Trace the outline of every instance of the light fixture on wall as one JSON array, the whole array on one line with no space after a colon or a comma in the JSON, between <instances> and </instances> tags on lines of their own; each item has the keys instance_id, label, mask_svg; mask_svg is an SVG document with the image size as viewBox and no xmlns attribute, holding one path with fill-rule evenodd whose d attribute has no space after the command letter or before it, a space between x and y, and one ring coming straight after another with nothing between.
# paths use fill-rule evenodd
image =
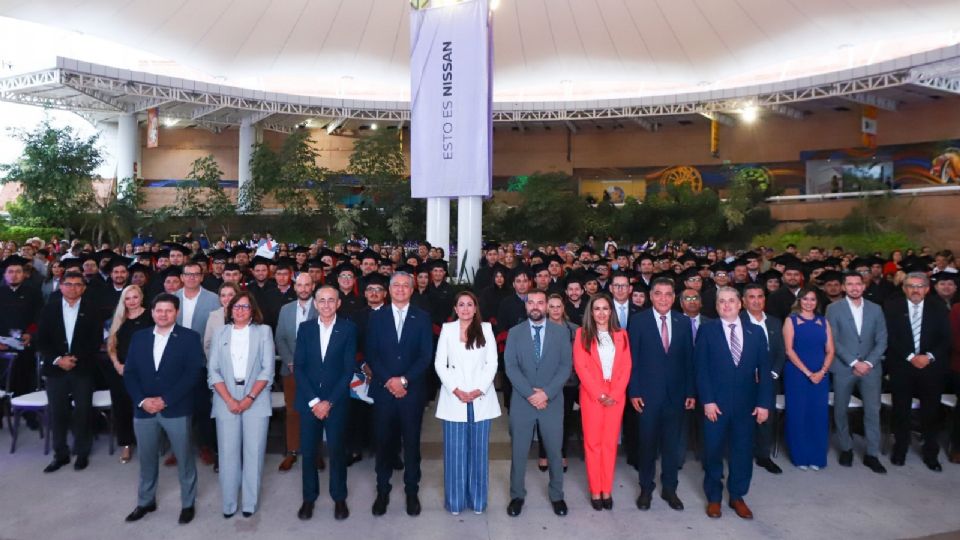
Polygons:
<instances>
[{"instance_id":1,"label":"light fixture on wall","mask_svg":"<svg viewBox=\"0 0 960 540\"><path fill-rule=\"evenodd\" d=\"M741 108L739 112L742 120L746 123L751 123L755 122L758 118L759 114L759 110L753 103Z\"/></svg>"},{"instance_id":2,"label":"light fixture on wall","mask_svg":"<svg viewBox=\"0 0 960 540\"><path fill-rule=\"evenodd\" d=\"M174 118L167 117L162 119L162 123L164 127L169 128L171 128L177 125L179 120L175 118Z\"/></svg>"},{"instance_id":3,"label":"light fixture on wall","mask_svg":"<svg viewBox=\"0 0 960 540\"><path fill-rule=\"evenodd\" d=\"M373 122L370 126L370 129L373 130L377 130L378 128L378 124L374 123Z\"/></svg>"}]
</instances>

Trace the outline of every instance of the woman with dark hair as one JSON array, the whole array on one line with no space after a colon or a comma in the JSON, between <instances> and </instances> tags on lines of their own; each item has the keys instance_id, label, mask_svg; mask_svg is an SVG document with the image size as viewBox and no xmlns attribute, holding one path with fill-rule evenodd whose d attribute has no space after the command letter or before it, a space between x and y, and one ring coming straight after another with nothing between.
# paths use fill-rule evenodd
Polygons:
<instances>
[{"instance_id":1,"label":"woman with dark hair","mask_svg":"<svg viewBox=\"0 0 960 540\"><path fill-rule=\"evenodd\" d=\"M480 312L485 315L488 321L498 313L501 301L513 292L508 276L509 270L500 264L496 264L491 269L491 284L479 292L479 304Z\"/></svg>"},{"instance_id":2,"label":"woman with dark hair","mask_svg":"<svg viewBox=\"0 0 960 540\"><path fill-rule=\"evenodd\" d=\"M788 362L784 369L784 385L786 420L786 440L793 464L802 470L817 470L826 466L829 438L828 398L830 385L827 375L834 356L834 345L829 324L825 317L817 314L819 310L816 288L805 286L799 292L791 313L784 324L783 334Z\"/></svg>"},{"instance_id":3,"label":"woman with dark hair","mask_svg":"<svg viewBox=\"0 0 960 540\"><path fill-rule=\"evenodd\" d=\"M592 507L596 510L613 509L612 489L618 441L632 364L627 331L620 328L610 297L605 294L597 294L589 299L584 313L583 326L577 331L573 349L573 364L580 381L580 401L583 429L584 451Z\"/></svg>"},{"instance_id":4,"label":"woman with dark hair","mask_svg":"<svg viewBox=\"0 0 960 540\"><path fill-rule=\"evenodd\" d=\"M453 306L458 320L443 324L439 338L435 360L435 368L441 383L436 416L443 421L444 443L444 476L445 508L455 516L468 507L478 514L486 509L489 471L489 439L491 420L501 414L493 382L498 366L496 341L490 323L482 322L476 296L467 290L456 295Z\"/></svg>"},{"instance_id":5,"label":"woman with dark hair","mask_svg":"<svg viewBox=\"0 0 960 540\"><path fill-rule=\"evenodd\" d=\"M238 496L242 491L242 508L244 517L250 517L257 509L269 421L272 412L269 385L273 382L275 358L273 337L270 327L263 323L263 316L252 293L244 290L237 293L227 306L225 324L216 334L212 342L208 366L208 383L214 394L211 416L216 419L219 456L219 478L222 491L224 518L231 518L238 509Z\"/></svg>"}]
</instances>

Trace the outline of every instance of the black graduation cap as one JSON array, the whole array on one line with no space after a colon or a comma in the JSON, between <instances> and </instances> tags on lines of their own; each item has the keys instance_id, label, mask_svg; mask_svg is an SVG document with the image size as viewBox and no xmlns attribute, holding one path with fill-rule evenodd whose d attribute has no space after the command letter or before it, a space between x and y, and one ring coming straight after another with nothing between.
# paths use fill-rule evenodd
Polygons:
<instances>
[{"instance_id":1,"label":"black graduation cap","mask_svg":"<svg viewBox=\"0 0 960 540\"><path fill-rule=\"evenodd\" d=\"M839 268L841 265L841 259L836 257L827 257L824 262L826 266L834 267L835 268Z\"/></svg>"},{"instance_id":2,"label":"black graduation cap","mask_svg":"<svg viewBox=\"0 0 960 540\"><path fill-rule=\"evenodd\" d=\"M352 264L346 263L342 263L334 268L334 273L339 274L343 272L351 272L356 278L358 271Z\"/></svg>"},{"instance_id":3,"label":"black graduation cap","mask_svg":"<svg viewBox=\"0 0 960 540\"><path fill-rule=\"evenodd\" d=\"M118 255L109 249L105 249L95 252L92 256L99 264L105 260L111 259Z\"/></svg>"},{"instance_id":4,"label":"black graduation cap","mask_svg":"<svg viewBox=\"0 0 960 540\"><path fill-rule=\"evenodd\" d=\"M618 257L628 257L632 254L626 249L620 248L615 250L615 256Z\"/></svg>"},{"instance_id":5,"label":"black graduation cap","mask_svg":"<svg viewBox=\"0 0 960 540\"><path fill-rule=\"evenodd\" d=\"M324 269L330 266L318 258L314 258L306 260L306 265L308 269Z\"/></svg>"},{"instance_id":6,"label":"black graduation cap","mask_svg":"<svg viewBox=\"0 0 960 540\"><path fill-rule=\"evenodd\" d=\"M73 269L81 269L84 258L80 257L69 257L61 260L61 264L65 271Z\"/></svg>"},{"instance_id":7,"label":"black graduation cap","mask_svg":"<svg viewBox=\"0 0 960 540\"><path fill-rule=\"evenodd\" d=\"M746 251L748 252L743 253L740 258L746 262L746 261L753 260L759 260L760 258L759 254L757 252L753 251Z\"/></svg>"},{"instance_id":8,"label":"black graduation cap","mask_svg":"<svg viewBox=\"0 0 960 540\"><path fill-rule=\"evenodd\" d=\"M592 270L585 270L582 275L582 281L584 285L591 281L599 281L599 274Z\"/></svg>"},{"instance_id":9,"label":"black graduation cap","mask_svg":"<svg viewBox=\"0 0 960 540\"><path fill-rule=\"evenodd\" d=\"M446 261L442 259L435 259L423 264L421 266L425 267L429 270L433 270L435 268L440 268L447 272L448 270L448 265Z\"/></svg>"},{"instance_id":10,"label":"black graduation cap","mask_svg":"<svg viewBox=\"0 0 960 540\"><path fill-rule=\"evenodd\" d=\"M786 265L793 262L801 262L799 258L792 254L788 253L784 253L771 259L772 262L776 264Z\"/></svg>"},{"instance_id":11,"label":"black graduation cap","mask_svg":"<svg viewBox=\"0 0 960 540\"><path fill-rule=\"evenodd\" d=\"M121 267L128 268L132 264L133 260L122 256L118 256L111 259L108 265L108 269L111 271L117 267Z\"/></svg>"},{"instance_id":12,"label":"black graduation cap","mask_svg":"<svg viewBox=\"0 0 960 540\"><path fill-rule=\"evenodd\" d=\"M843 276L842 272L835 270L828 270L819 275L819 281L824 284L832 281L843 282Z\"/></svg>"},{"instance_id":13,"label":"black graduation cap","mask_svg":"<svg viewBox=\"0 0 960 540\"><path fill-rule=\"evenodd\" d=\"M241 269L239 263L229 262L225 264L224 268L224 272L229 271L240 271Z\"/></svg>"},{"instance_id":14,"label":"black graduation cap","mask_svg":"<svg viewBox=\"0 0 960 540\"><path fill-rule=\"evenodd\" d=\"M164 258L169 258L170 252L168 249L161 249L156 252L156 255L157 259Z\"/></svg>"},{"instance_id":15,"label":"black graduation cap","mask_svg":"<svg viewBox=\"0 0 960 540\"><path fill-rule=\"evenodd\" d=\"M584 253L591 253L591 254L596 252L594 248L588 245L585 245L578 248L575 253L578 257L582 255Z\"/></svg>"},{"instance_id":16,"label":"black graduation cap","mask_svg":"<svg viewBox=\"0 0 960 540\"><path fill-rule=\"evenodd\" d=\"M179 278L182 274L183 270L181 266L171 265L163 271L162 276L164 280L169 277L174 276Z\"/></svg>"},{"instance_id":17,"label":"black graduation cap","mask_svg":"<svg viewBox=\"0 0 960 540\"><path fill-rule=\"evenodd\" d=\"M303 253L307 253L309 252L309 248L305 246L299 245L295 247L289 252L296 254Z\"/></svg>"},{"instance_id":18,"label":"black graduation cap","mask_svg":"<svg viewBox=\"0 0 960 540\"><path fill-rule=\"evenodd\" d=\"M380 257L378 253L368 248L360 252L359 257L361 261L368 259L373 259L379 261Z\"/></svg>"},{"instance_id":19,"label":"black graduation cap","mask_svg":"<svg viewBox=\"0 0 960 540\"><path fill-rule=\"evenodd\" d=\"M680 274L680 278L684 281L693 278L700 278L699 269L692 267L685 270Z\"/></svg>"},{"instance_id":20,"label":"black graduation cap","mask_svg":"<svg viewBox=\"0 0 960 540\"><path fill-rule=\"evenodd\" d=\"M252 259L250 264L251 268L256 266L260 264L265 264L269 266L276 263L271 259L261 256L257 255Z\"/></svg>"},{"instance_id":21,"label":"black graduation cap","mask_svg":"<svg viewBox=\"0 0 960 540\"><path fill-rule=\"evenodd\" d=\"M724 273L728 273L733 270L727 262L719 261L710 266L710 270L715 273L723 272Z\"/></svg>"},{"instance_id":22,"label":"black graduation cap","mask_svg":"<svg viewBox=\"0 0 960 540\"><path fill-rule=\"evenodd\" d=\"M396 269L397 272L403 272L412 275L416 275L418 272L416 267L412 265L406 264L400 264Z\"/></svg>"},{"instance_id":23,"label":"black graduation cap","mask_svg":"<svg viewBox=\"0 0 960 540\"><path fill-rule=\"evenodd\" d=\"M134 255L136 258L141 259L152 260L154 254L152 252L148 251L142 251Z\"/></svg>"},{"instance_id":24,"label":"black graduation cap","mask_svg":"<svg viewBox=\"0 0 960 540\"><path fill-rule=\"evenodd\" d=\"M342 256L342 254L336 252L328 248L322 248L318 253L318 259L326 256L330 256L335 260Z\"/></svg>"},{"instance_id":25,"label":"black graduation cap","mask_svg":"<svg viewBox=\"0 0 960 540\"><path fill-rule=\"evenodd\" d=\"M93 260L91 261L99 262L95 254L87 253L81 253L81 254L78 258L80 262L81 266L84 262Z\"/></svg>"},{"instance_id":26,"label":"black graduation cap","mask_svg":"<svg viewBox=\"0 0 960 540\"><path fill-rule=\"evenodd\" d=\"M533 272L534 276L539 273L548 271L548 265L544 263L540 263L531 266L531 271Z\"/></svg>"},{"instance_id":27,"label":"black graduation cap","mask_svg":"<svg viewBox=\"0 0 960 540\"><path fill-rule=\"evenodd\" d=\"M230 250L233 255L244 253L249 254L251 250L246 247L241 245L237 245Z\"/></svg>"},{"instance_id":28,"label":"black graduation cap","mask_svg":"<svg viewBox=\"0 0 960 540\"><path fill-rule=\"evenodd\" d=\"M163 245L170 251L178 251L182 253L186 256L192 255L192 250L188 248L181 244L174 242L165 242Z\"/></svg>"},{"instance_id":29,"label":"black graduation cap","mask_svg":"<svg viewBox=\"0 0 960 540\"><path fill-rule=\"evenodd\" d=\"M931 283L935 285L937 283L941 281L954 281L955 284L960 285L960 274L953 272L941 271L933 274L930 278Z\"/></svg>"},{"instance_id":30,"label":"black graduation cap","mask_svg":"<svg viewBox=\"0 0 960 540\"><path fill-rule=\"evenodd\" d=\"M521 274L525 274L528 278L532 280L534 276L531 269L525 265L521 265L514 268L512 272L510 277L511 281Z\"/></svg>"},{"instance_id":31,"label":"black graduation cap","mask_svg":"<svg viewBox=\"0 0 960 540\"><path fill-rule=\"evenodd\" d=\"M483 246L483 251L487 251L495 249L499 249L500 245L499 243L494 241L486 242Z\"/></svg>"},{"instance_id":32,"label":"black graduation cap","mask_svg":"<svg viewBox=\"0 0 960 540\"><path fill-rule=\"evenodd\" d=\"M10 266L19 266L23 267L30 262L25 258L17 254L12 254L5 259L0 263L0 267L4 269Z\"/></svg>"},{"instance_id":33,"label":"black graduation cap","mask_svg":"<svg viewBox=\"0 0 960 540\"><path fill-rule=\"evenodd\" d=\"M148 276L152 273L151 269L147 266L139 263L135 263L128 267L128 270L131 275L137 272L141 272Z\"/></svg>"},{"instance_id":34,"label":"black graduation cap","mask_svg":"<svg viewBox=\"0 0 960 540\"><path fill-rule=\"evenodd\" d=\"M413 275L417 275L423 273L429 274L431 267L430 265L425 263L426 264L420 264L414 268L413 266L413 271L409 272Z\"/></svg>"},{"instance_id":35,"label":"black graduation cap","mask_svg":"<svg viewBox=\"0 0 960 540\"><path fill-rule=\"evenodd\" d=\"M365 282L364 287L365 289L371 286L380 286L387 290L389 281L387 277L381 274L375 272L370 274L365 278Z\"/></svg>"},{"instance_id":36,"label":"black graduation cap","mask_svg":"<svg viewBox=\"0 0 960 540\"><path fill-rule=\"evenodd\" d=\"M772 279L782 279L782 273L775 269L771 268L759 276L762 281L766 281Z\"/></svg>"},{"instance_id":37,"label":"black graduation cap","mask_svg":"<svg viewBox=\"0 0 960 540\"><path fill-rule=\"evenodd\" d=\"M610 263L609 262L606 258L601 258L594 263L594 268L600 267L602 266L609 267Z\"/></svg>"},{"instance_id":38,"label":"black graduation cap","mask_svg":"<svg viewBox=\"0 0 960 540\"><path fill-rule=\"evenodd\" d=\"M230 258L230 254L225 250L221 249L211 251L206 257L206 260L217 262L226 262ZM197 257L198 257L202 254L198 254Z\"/></svg>"},{"instance_id":39,"label":"black graduation cap","mask_svg":"<svg viewBox=\"0 0 960 540\"><path fill-rule=\"evenodd\" d=\"M563 258L556 254L551 254L553 255L548 256L543 262L549 265L549 263L554 262L556 262L562 265L564 262Z\"/></svg>"},{"instance_id":40,"label":"black graduation cap","mask_svg":"<svg viewBox=\"0 0 960 540\"><path fill-rule=\"evenodd\" d=\"M395 263L389 258L384 257L379 259L378 265L381 266L394 266Z\"/></svg>"},{"instance_id":41,"label":"black graduation cap","mask_svg":"<svg viewBox=\"0 0 960 540\"><path fill-rule=\"evenodd\" d=\"M797 257L791 257L793 258L786 259L784 263L782 263L784 266L784 272L790 270L802 272L803 274L805 270L804 265Z\"/></svg>"},{"instance_id":42,"label":"black graduation cap","mask_svg":"<svg viewBox=\"0 0 960 540\"><path fill-rule=\"evenodd\" d=\"M694 254L690 252L687 252L677 259L681 264L688 262L697 262L698 260Z\"/></svg>"},{"instance_id":43,"label":"black graduation cap","mask_svg":"<svg viewBox=\"0 0 960 540\"><path fill-rule=\"evenodd\" d=\"M853 269L860 268L868 268L872 265L869 258L859 258L859 257L852 260L849 267Z\"/></svg>"},{"instance_id":44,"label":"black graduation cap","mask_svg":"<svg viewBox=\"0 0 960 540\"><path fill-rule=\"evenodd\" d=\"M276 264L278 269L284 269L292 271L296 268L296 260L290 257L282 257L277 260Z\"/></svg>"}]
</instances>

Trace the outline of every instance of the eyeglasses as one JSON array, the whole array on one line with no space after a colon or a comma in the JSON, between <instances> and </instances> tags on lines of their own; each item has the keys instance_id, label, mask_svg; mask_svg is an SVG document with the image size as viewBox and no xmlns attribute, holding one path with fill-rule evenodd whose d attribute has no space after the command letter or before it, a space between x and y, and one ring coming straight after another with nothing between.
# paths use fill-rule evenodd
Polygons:
<instances>
[{"instance_id":1,"label":"eyeglasses","mask_svg":"<svg viewBox=\"0 0 960 540\"><path fill-rule=\"evenodd\" d=\"M903 286L909 289L913 289L917 290L927 288L927 284L906 284Z\"/></svg>"},{"instance_id":2,"label":"eyeglasses","mask_svg":"<svg viewBox=\"0 0 960 540\"><path fill-rule=\"evenodd\" d=\"M615 288L620 289L631 287L630 286L629 284L613 284L612 283L611 288Z\"/></svg>"},{"instance_id":3,"label":"eyeglasses","mask_svg":"<svg viewBox=\"0 0 960 540\"><path fill-rule=\"evenodd\" d=\"M351 273L347 272L343 273L338 274L338 278L343 279L353 279L354 277L355 276Z\"/></svg>"},{"instance_id":4,"label":"eyeglasses","mask_svg":"<svg viewBox=\"0 0 960 540\"><path fill-rule=\"evenodd\" d=\"M236 304L231 308L240 310L247 311L251 309L251 305L247 304Z\"/></svg>"},{"instance_id":5,"label":"eyeglasses","mask_svg":"<svg viewBox=\"0 0 960 540\"><path fill-rule=\"evenodd\" d=\"M699 277L690 277L685 280L685 281L694 282L699 282L703 280Z\"/></svg>"},{"instance_id":6,"label":"eyeglasses","mask_svg":"<svg viewBox=\"0 0 960 540\"><path fill-rule=\"evenodd\" d=\"M189 273L187 272L180 274L185 277L199 277L203 274L199 272L191 272Z\"/></svg>"},{"instance_id":7,"label":"eyeglasses","mask_svg":"<svg viewBox=\"0 0 960 540\"><path fill-rule=\"evenodd\" d=\"M367 292L380 293L386 292L384 288L379 286L368 286L366 289Z\"/></svg>"},{"instance_id":8,"label":"eyeglasses","mask_svg":"<svg viewBox=\"0 0 960 540\"><path fill-rule=\"evenodd\" d=\"M61 286L66 287L81 287L85 286L85 284L81 282L63 282L62 281Z\"/></svg>"},{"instance_id":9,"label":"eyeglasses","mask_svg":"<svg viewBox=\"0 0 960 540\"><path fill-rule=\"evenodd\" d=\"M690 302L694 301L698 301L701 299L697 296L684 296L683 295L682 300Z\"/></svg>"}]
</instances>

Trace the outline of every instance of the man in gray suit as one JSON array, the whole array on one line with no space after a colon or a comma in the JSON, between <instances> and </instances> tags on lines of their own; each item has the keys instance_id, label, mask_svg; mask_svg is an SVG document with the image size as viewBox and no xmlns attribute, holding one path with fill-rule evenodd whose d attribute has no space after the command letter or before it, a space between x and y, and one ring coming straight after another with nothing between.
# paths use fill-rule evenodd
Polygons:
<instances>
[{"instance_id":1,"label":"man in gray suit","mask_svg":"<svg viewBox=\"0 0 960 540\"><path fill-rule=\"evenodd\" d=\"M880 306L863 298L865 287L862 276L857 273L848 273L844 275L843 287L846 297L829 305L825 314L833 334L836 360L830 368L833 375L834 395L834 417L840 454L839 463L843 466L851 466L853 459L852 442L848 422L848 404L854 388L858 387L863 400L864 420L864 429L867 445L863 463L876 473L882 474L887 472L878 459L880 451L880 403L882 372L881 365L887 346L887 330L885 318Z\"/></svg>"},{"instance_id":2,"label":"man in gray suit","mask_svg":"<svg viewBox=\"0 0 960 540\"><path fill-rule=\"evenodd\" d=\"M181 280L184 286L175 293L180 302L180 309L177 314L177 324L197 332L202 338L206 328L207 321L211 312L221 308L218 295L205 289L201 285L203 277L201 263L194 261L188 261L181 268ZM211 394L205 380L201 380L197 390L196 409L193 420L195 431L200 448L199 459L206 465L212 465L216 463L214 448L217 448L215 423L210 414L212 405Z\"/></svg>"},{"instance_id":3,"label":"man in gray suit","mask_svg":"<svg viewBox=\"0 0 960 540\"><path fill-rule=\"evenodd\" d=\"M288 471L296 461L300 448L299 414L295 408L296 386L293 370L294 355L298 330L302 322L315 319L319 316L313 301L314 281L309 273L304 272L298 275L294 283L294 289L297 299L284 305L279 313L275 339L277 353L281 360L281 372L286 412L285 421L286 445L286 455L279 465L279 471Z\"/></svg>"},{"instance_id":4,"label":"man in gray suit","mask_svg":"<svg viewBox=\"0 0 960 540\"><path fill-rule=\"evenodd\" d=\"M528 293L525 306L528 319L511 328L508 334L504 359L506 373L512 385L512 396L509 417L512 445L510 501L507 510L509 516L517 516L521 513L525 495L525 472L534 431L538 427L547 455L549 470L549 494L555 515L562 516L568 514L563 494L563 469L561 451L563 427L563 387L572 370L572 348L567 329L546 319L546 293L540 289Z\"/></svg>"}]
</instances>

